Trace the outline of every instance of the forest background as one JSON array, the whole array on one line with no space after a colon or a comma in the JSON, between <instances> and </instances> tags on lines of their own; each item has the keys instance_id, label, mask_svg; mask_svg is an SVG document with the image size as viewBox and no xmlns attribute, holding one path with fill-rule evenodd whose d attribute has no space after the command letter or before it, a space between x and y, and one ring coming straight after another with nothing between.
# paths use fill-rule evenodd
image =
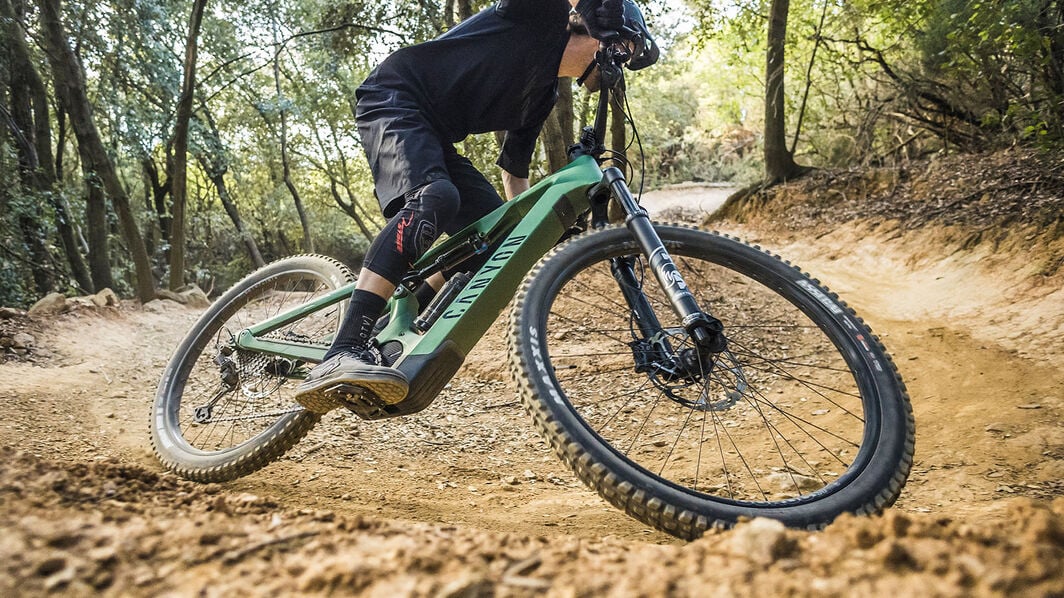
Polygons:
<instances>
[{"instance_id":1,"label":"forest background","mask_svg":"<svg viewBox=\"0 0 1064 598\"><path fill-rule=\"evenodd\" d=\"M223 289L263 262L299 252L324 252L355 266L382 223L353 121L353 92L372 67L393 49L435 37L489 3L470 0L338 1L110 0L0 0L0 305L26 307L47 293L84 294L107 288L142 301L193 282L208 291ZM641 3L665 53L659 65L628 77L627 105L615 105L611 144L624 148L635 169L634 184L645 189L683 181L728 181L753 188L801 176L810 169L899 164L948 153L990 151L1019 144L1053 152L1064 148L1064 3L1060 0L674 0ZM564 150L591 113L590 96L565 80L535 156L533 179L564 164ZM498 139L489 134L469 138L459 149L494 178Z\"/></svg>"}]
</instances>

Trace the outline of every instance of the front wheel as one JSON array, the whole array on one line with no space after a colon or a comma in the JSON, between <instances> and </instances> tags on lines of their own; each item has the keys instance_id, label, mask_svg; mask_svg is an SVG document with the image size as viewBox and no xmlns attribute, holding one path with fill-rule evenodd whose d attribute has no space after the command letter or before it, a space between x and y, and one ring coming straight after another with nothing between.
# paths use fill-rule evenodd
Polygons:
<instances>
[{"instance_id":1,"label":"front wheel","mask_svg":"<svg viewBox=\"0 0 1064 598\"><path fill-rule=\"evenodd\" d=\"M702 308L722 321L729 348L716 355L699 355L626 228L609 228L583 235L556 249L531 272L519 292L511 318L511 369L539 429L583 481L633 517L676 536L693 539L712 526L731 526L741 517L769 516L793 527L814 528L826 525L842 513L875 513L895 502L912 466L914 420L906 390L883 346L849 307L815 280L776 257L733 238L685 227L656 225L656 230ZM633 310L632 296L647 298Z\"/></svg>"},{"instance_id":2,"label":"front wheel","mask_svg":"<svg viewBox=\"0 0 1064 598\"><path fill-rule=\"evenodd\" d=\"M183 477L202 482L222 482L252 473L280 457L306 435L321 417L305 410L292 399L295 386L306 373L306 363L237 348L236 335L249 326L314 299L355 279L350 270L338 261L317 255L302 255L276 261L252 273L232 287L203 314L179 346L167 366L157 392L150 425L153 448L162 465ZM269 333L270 338L327 347L341 322L346 301L309 314L293 323Z\"/></svg>"}]
</instances>

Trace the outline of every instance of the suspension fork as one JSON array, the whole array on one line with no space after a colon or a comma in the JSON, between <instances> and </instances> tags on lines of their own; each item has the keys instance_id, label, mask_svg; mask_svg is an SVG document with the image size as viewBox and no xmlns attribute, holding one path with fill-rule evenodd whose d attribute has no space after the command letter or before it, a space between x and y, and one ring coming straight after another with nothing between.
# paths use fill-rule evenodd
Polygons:
<instances>
[{"instance_id":1,"label":"suspension fork","mask_svg":"<svg viewBox=\"0 0 1064 598\"><path fill-rule=\"evenodd\" d=\"M721 322L701 309L653 226L647 213L636 201L627 185L622 172L613 166L603 170L603 185L609 189L626 214L626 225L647 257L654 275L666 293L675 312L681 319L682 326L700 348L711 353L723 352L727 345ZM646 324L660 330L660 324L656 322L641 322L640 327ZM634 310L638 306L630 303ZM651 309L643 313L653 313Z\"/></svg>"}]
</instances>

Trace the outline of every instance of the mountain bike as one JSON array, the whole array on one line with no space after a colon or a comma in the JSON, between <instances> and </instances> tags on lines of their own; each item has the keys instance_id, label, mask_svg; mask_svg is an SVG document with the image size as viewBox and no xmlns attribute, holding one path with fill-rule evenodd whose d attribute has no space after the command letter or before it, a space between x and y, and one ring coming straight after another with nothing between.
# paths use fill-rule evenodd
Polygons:
<instances>
[{"instance_id":1,"label":"mountain bike","mask_svg":"<svg viewBox=\"0 0 1064 598\"><path fill-rule=\"evenodd\" d=\"M512 298L508 341L509 367L523 403L541 433L582 481L634 518L681 538L695 538L711 527L730 526L742 517L768 516L794 527L821 528L842 513L875 513L895 502L909 474L914 447L914 419L905 387L883 345L852 309L815 279L772 254L730 236L679 225L653 223L637 202L620 168L603 164L607 108L627 57L623 45L606 44L597 59L602 79L595 123L585 129L566 166L425 254L393 295L375 342L385 362L403 371L411 383L407 397L392 405L354 394L346 406L361 419L376 420L414 414L428 406L457 372L465 357ZM213 303L179 345L162 375L149 426L154 450L163 466L189 479L217 483L246 475L278 459L322 418L292 401L295 387L328 348L356 280L349 268L327 256L301 255L271 263L244 278ZM491 257L475 272L453 276L428 307L419 306L411 291L435 272L459 270L471 256L489 252ZM610 224L611 202L623 213L623 224Z\"/></svg>"}]
</instances>

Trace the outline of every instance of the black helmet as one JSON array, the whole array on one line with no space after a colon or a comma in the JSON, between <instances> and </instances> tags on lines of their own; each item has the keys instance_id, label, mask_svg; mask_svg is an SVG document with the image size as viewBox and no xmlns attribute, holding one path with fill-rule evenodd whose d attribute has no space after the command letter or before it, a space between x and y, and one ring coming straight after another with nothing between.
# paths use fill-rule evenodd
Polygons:
<instances>
[{"instance_id":1,"label":"black helmet","mask_svg":"<svg viewBox=\"0 0 1064 598\"><path fill-rule=\"evenodd\" d=\"M649 67L657 62L660 52L646 25L643 15L637 5L631 0L623 0L624 14L624 28L620 33L623 38L632 44L632 57L628 63L628 68L634 71Z\"/></svg>"},{"instance_id":2,"label":"black helmet","mask_svg":"<svg viewBox=\"0 0 1064 598\"><path fill-rule=\"evenodd\" d=\"M643 16L638 6L631 0L620 0L623 16L623 23L618 30L600 30L597 25L596 13L600 10L602 0L580 0L571 12L570 29L604 40L618 36L627 42L631 55L628 66L631 70L639 70L652 65L658 60L659 50L647 27Z\"/></svg>"}]
</instances>

